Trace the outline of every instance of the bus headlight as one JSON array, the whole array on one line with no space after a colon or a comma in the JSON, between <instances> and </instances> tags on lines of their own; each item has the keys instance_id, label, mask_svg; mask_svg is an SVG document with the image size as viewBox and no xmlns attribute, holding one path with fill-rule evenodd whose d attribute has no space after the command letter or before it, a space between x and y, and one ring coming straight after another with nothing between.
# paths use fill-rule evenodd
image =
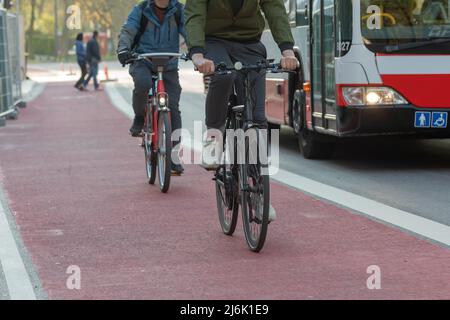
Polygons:
<instances>
[{"instance_id":1,"label":"bus headlight","mask_svg":"<svg viewBox=\"0 0 450 320\"><path fill-rule=\"evenodd\" d=\"M349 106L361 106L368 105L372 106L379 105L397 105L408 104L408 101L401 95L397 92L391 88L385 87L342 87L342 92L345 103Z\"/></svg>"},{"instance_id":2,"label":"bus headlight","mask_svg":"<svg viewBox=\"0 0 450 320\"><path fill-rule=\"evenodd\" d=\"M382 98L381 97L377 92L371 91L366 94L366 98L367 104L371 105L375 105L379 103Z\"/></svg>"}]
</instances>

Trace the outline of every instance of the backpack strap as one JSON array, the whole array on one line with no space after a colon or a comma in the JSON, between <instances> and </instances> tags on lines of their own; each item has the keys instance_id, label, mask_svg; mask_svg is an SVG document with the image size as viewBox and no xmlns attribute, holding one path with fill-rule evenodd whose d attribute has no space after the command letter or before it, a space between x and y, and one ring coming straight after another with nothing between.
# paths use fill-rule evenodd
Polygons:
<instances>
[{"instance_id":1,"label":"backpack strap","mask_svg":"<svg viewBox=\"0 0 450 320\"><path fill-rule=\"evenodd\" d=\"M182 18L182 11L183 5L181 3L177 3L177 11L175 13L175 19L177 26L179 26L181 22Z\"/></svg>"},{"instance_id":2,"label":"backpack strap","mask_svg":"<svg viewBox=\"0 0 450 320\"><path fill-rule=\"evenodd\" d=\"M140 27L138 33L137 33L133 42L132 49L133 50L136 48L140 40L140 39L145 32L149 22L147 17L145 16L144 11L146 8L148 4L148 0L145 0L139 4L139 7L141 11Z\"/></svg>"},{"instance_id":3,"label":"backpack strap","mask_svg":"<svg viewBox=\"0 0 450 320\"><path fill-rule=\"evenodd\" d=\"M179 27L182 19L182 10L183 6L181 3L177 3L176 8L177 9L173 16L171 18L171 23L175 25L177 27Z\"/></svg>"}]
</instances>

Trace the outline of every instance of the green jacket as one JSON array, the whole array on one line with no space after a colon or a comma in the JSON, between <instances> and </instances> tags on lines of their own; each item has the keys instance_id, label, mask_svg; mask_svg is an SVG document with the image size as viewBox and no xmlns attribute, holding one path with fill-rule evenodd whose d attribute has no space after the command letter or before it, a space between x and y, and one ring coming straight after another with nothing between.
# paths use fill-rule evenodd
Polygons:
<instances>
[{"instance_id":1,"label":"green jacket","mask_svg":"<svg viewBox=\"0 0 450 320\"><path fill-rule=\"evenodd\" d=\"M244 41L260 40L262 34L265 28L265 17L272 32L274 38L282 51L293 48L294 42L284 4L283 0L245 0L242 9L235 17L229 0L186 0L185 14L187 35L187 42L191 55L195 53L204 53L205 41L205 37L210 36L230 40L246 42Z\"/></svg>"}]
</instances>

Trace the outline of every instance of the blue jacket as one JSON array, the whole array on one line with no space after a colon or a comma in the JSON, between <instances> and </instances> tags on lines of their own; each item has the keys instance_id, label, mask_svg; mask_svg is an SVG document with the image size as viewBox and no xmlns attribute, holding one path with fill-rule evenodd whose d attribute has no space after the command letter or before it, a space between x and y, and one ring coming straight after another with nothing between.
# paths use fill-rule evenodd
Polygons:
<instances>
[{"instance_id":1,"label":"blue jacket","mask_svg":"<svg viewBox=\"0 0 450 320\"><path fill-rule=\"evenodd\" d=\"M78 40L77 39L75 46L76 44L76 49L77 61L82 64L86 62L86 50L82 41Z\"/></svg>"},{"instance_id":2,"label":"blue jacket","mask_svg":"<svg viewBox=\"0 0 450 320\"><path fill-rule=\"evenodd\" d=\"M149 22L145 32L141 36L139 42L134 50L137 53L175 52L178 53L180 50L179 34L186 38L185 24L184 19L184 6L176 0L170 0L163 23L160 22L155 12L155 5L154 0L148 0L148 4L143 11L140 5L135 6L129 15L127 20L123 26L119 38L118 53L127 50L132 50L133 43L136 36L140 31L142 14L146 16ZM178 68L178 61L174 61L168 69Z\"/></svg>"}]
</instances>

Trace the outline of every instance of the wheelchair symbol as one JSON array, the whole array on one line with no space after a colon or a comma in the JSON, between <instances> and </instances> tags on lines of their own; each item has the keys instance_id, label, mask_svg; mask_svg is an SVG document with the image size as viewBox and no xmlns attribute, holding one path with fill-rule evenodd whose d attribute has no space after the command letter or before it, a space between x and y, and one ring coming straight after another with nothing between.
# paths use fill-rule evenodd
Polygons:
<instances>
[{"instance_id":1,"label":"wheelchair symbol","mask_svg":"<svg viewBox=\"0 0 450 320\"><path fill-rule=\"evenodd\" d=\"M433 113L433 127L436 128L446 128L447 126L447 122L448 114L446 113Z\"/></svg>"}]
</instances>

